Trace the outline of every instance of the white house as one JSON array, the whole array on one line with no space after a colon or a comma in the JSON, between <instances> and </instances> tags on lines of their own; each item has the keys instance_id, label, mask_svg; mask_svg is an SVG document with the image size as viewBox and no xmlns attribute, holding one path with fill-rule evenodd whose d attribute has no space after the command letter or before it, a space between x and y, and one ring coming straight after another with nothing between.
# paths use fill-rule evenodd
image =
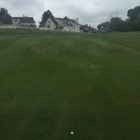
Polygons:
<instances>
[{"instance_id":1,"label":"white house","mask_svg":"<svg viewBox=\"0 0 140 140\"><path fill-rule=\"evenodd\" d=\"M67 31L80 32L80 25L78 23L78 19L74 20L75 19L70 19L66 17L62 18L57 18L52 16L50 17L45 21L40 23L39 29L40 28L42 30L58 30Z\"/></svg>"},{"instance_id":2,"label":"white house","mask_svg":"<svg viewBox=\"0 0 140 140\"><path fill-rule=\"evenodd\" d=\"M13 26L20 27L36 27L35 22L33 18L34 17L28 17L23 15L23 17L12 17L12 20Z\"/></svg>"},{"instance_id":3,"label":"white house","mask_svg":"<svg viewBox=\"0 0 140 140\"><path fill-rule=\"evenodd\" d=\"M24 17L26 16L20 17L12 17L9 15L3 15L5 16L0 16L0 28L18 28L22 27L27 28L32 28L30 27L35 28L36 28L35 22L33 18L34 17Z\"/></svg>"}]
</instances>

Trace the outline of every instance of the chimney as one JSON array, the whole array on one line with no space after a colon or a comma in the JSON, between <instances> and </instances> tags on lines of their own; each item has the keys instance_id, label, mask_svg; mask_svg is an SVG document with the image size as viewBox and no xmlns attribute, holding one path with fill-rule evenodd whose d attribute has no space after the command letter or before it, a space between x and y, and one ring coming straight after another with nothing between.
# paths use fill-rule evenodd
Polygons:
<instances>
[{"instance_id":1,"label":"chimney","mask_svg":"<svg viewBox=\"0 0 140 140\"><path fill-rule=\"evenodd\" d=\"M78 18L76 18L76 23L78 23Z\"/></svg>"}]
</instances>

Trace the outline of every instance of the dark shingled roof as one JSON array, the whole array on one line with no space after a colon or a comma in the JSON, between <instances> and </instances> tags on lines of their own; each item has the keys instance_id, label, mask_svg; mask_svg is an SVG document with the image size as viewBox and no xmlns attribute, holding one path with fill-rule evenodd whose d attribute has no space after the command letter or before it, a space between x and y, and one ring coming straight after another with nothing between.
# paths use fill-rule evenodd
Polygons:
<instances>
[{"instance_id":1,"label":"dark shingled roof","mask_svg":"<svg viewBox=\"0 0 140 140\"><path fill-rule=\"evenodd\" d=\"M21 18L21 22L25 23L26 22L35 22L33 18L34 17L23 17L25 18Z\"/></svg>"},{"instance_id":2,"label":"dark shingled roof","mask_svg":"<svg viewBox=\"0 0 140 140\"><path fill-rule=\"evenodd\" d=\"M40 22L40 26L38 27L45 27L46 21L42 22Z\"/></svg>"},{"instance_id":3,"label":"dark shingled roof","mask_svg":"<svg viewBox=\"0 0 140 140\"><path fill-rule=\"evenodd\" d=\"M34 19L32 18L34 17L12 17L12 19L20 19L20 22L23 23L34 22L35 23Z\"/></svg>"},{"instance_id":4,"label":"dark shingled roof","mask_svg":"<svg viewBox=\"0 0 140 140\"><path fill-rule=\"evenodd\" d=\"M70 19L66 17L62 18L56 18L54 19L60 20L64 22L66 21L66 22L70 21L74 23L79 25L74 19Z\"/></svg>"},{"instance_id":5,"label":"dark shingled roof","mask_svg":"<svg viewBox=\"0 0 140 140\"><path fill-rule=\"evenodd\" d=\"M62 20L63 22L64 18L56 18L54 19Z\"/></svg>"},{"instance_id":6,"label":"dark shingled roof","mask_svg":"<svg viewBox=\"0 0 140 140\"><path fill-rule=\"evenodd\" d=\"M20 19L22 17L12 17L12 19Z\"/></svg>"},{"instance_id":7,"label":"dark shingled roof","mask_svg":"<svg viewBox=\"0 0 140 140\"><path fill-rule=\"evenodd\" d=\"M5 16L0 16L0 22L4 24L12 24L12 21L11 16L7 15Z\"/></svg>"},{"instance_id":8,"label":"dark shingled roof","mask_svg":"<svg viewBox=\"0 0 140 140\"><path fill-rule=\"evenodd\" d=\"M56 21L54 17L50 17L50 18L55 24L57 27L59 25L57 21Z\"/></svg>"}]
</instances>

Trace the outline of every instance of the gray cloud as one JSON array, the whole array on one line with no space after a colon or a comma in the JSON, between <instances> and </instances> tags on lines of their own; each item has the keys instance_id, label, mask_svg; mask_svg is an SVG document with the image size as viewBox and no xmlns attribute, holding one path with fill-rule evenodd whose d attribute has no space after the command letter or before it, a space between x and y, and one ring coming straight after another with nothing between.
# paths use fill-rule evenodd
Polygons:
<instances>
[{"instance_id":1,"label":"gray cloud","mask_svg":"<svg viewBox=\"0 0 140 140\"><path fill-rule=\"evenodd\" d=\"M140 4L139 0L91 0L70 0L72 1L66 0L0 0L0 7L2 7L7 8L12 17L13 16L22 16L23 14L27 16L33 16L36 21L37 25L40 20L41 22L41 17L44 11L51 10L54 16L57 17L62 17L66 16L70 18L75 18L73 19L79 18L79 22L82 24L88 24L95 27L102 22L107 21L109 20L111 13L120 17L123 19L127 19L127 11L132 8L136 6L140 5Z\"/></svg>"}]
</instances>

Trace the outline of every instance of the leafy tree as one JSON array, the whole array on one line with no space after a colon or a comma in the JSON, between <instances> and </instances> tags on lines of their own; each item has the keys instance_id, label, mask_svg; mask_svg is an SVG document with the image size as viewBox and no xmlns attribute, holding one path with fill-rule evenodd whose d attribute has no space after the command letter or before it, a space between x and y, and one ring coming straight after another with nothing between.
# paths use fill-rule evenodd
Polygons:
<instances>
[{"instance_id":1,"label":"leafy tree","mask_svg":"<svg viewBox=\"0 0 140 140\"><path fill-rule=\"evenodd\" d=\"M133 9L128 10L127 15L129 17L130 21L133 21L138 19L140 14L140 6L137 6Z\"/></svg>"},{"instance_id":2,"label":"leafy tree","mask_svg":"<svg viewBox=\"0 0 140 140\"><path fill-rule=\"evenodd\" d=\"M45 11L42 15L42 22L47 20L49 17L53 16L52 12L49 10Z\"/></svg>"},{"instance_id":3,"label":"leafy tree","mask_svg":"<svg viewBox=\"0 0 140 140\"><path fill-rule=\"evenodd\" d=\"M104 22L100 24L96 27L98 27L98 31L102 32L100 33L105 33L111 31L111 26L110 22Z\"/></svg>"},{"instance_id":4,"label":"leafy tree","mask_svg":"<svg viewBox=\"0 0 140 140\"><path fill-rule=\"evenodd\" d=\"M119 17L118 18L117 13L115 17L113 13L111 16L110 22L105 22L98 25L98 31L100 31L102 33L107 32L110 28L112 32L113 31L118 31L122 32L131 31L140 31L140 6L137 6L133 9L128 10L127 15L129 18L124 21Z\"/></svg>"},{"instance_id":5,"label":"leafy tree","mask_svg":"<svg viewBox=\"0 0 140 140\"><path fill-rule=\"evenodd\" d=\"M121 18L117 17L112 17L114 18L111 18L110 22L111 26L111 30L114 31L119 31L119 29L121 26L122 22Z\"/></svg>"},{"instance_id":6,"label":"leafy tree","mask_svg":"<svg viewBox=\"0 0 140 140\"><path fill-rule=\"evenodd\" d=\"M8 10L4 8L1 8L0 11L0 16L9 15Z\"/></svg>"},{"instance_id":7,"label":"leafy tree","mask_svg":"<svg viewBox=\"0 0 140 140\"><path fill-rule=\"evenodd\" d=\"M140 31L140 6L137 6L133 9L128 10L127 15L129 17L128 26L128 31Z\"/></svg>"}]
</instances>

